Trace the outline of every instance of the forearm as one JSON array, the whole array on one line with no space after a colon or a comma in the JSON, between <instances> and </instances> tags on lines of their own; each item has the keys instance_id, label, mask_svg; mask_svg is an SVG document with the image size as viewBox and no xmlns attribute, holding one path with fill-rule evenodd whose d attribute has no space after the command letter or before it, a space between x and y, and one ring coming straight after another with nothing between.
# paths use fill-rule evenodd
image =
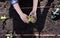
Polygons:
<instances>
[{"instance_id":1,"label":"forearm","mask_svg":"<svg viewBox=\"0 0 60 38\"><path fill-rule=\"evenodd\" d=\"M23 13L18 3L18 0L10 0L10 1L12 5L19 15L23 15L21 14Z\"/></svg>"},{"instance_id":2,"label":"forearm","mask_svg":"<svg viewBox=\"0 0 60 38\"><path fill-rule=\"evenodd\" d=\"M23 12L22 11L18 4L19 3L17 3L13 5L14 9L16 10L19 15L22 15Z\"/></svg>"},{"instance_id":3,"label":"forearm","mask_svg":"<svg viewBox=\"0 0 60 38\"><path fill-rule=\"evenodd\" d=\"M37 9L38 4L38 0L33 0L33 11L36 11Z\"/></svg>"}]
</instances>

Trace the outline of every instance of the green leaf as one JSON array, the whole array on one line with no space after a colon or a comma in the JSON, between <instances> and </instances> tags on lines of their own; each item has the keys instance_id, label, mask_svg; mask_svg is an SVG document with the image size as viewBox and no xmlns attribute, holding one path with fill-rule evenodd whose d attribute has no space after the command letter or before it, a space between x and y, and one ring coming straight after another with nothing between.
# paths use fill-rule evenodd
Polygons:
<instances>
[{"instance_id":1,"label":"green leaf","mask_svg":"<svg viewBox=\"0 0 60 38\"><path fill-rule=\"evenodd\" d=\"M10 38L14 37L13 36L11 32L10 34Z\"/></svg>"}]
</instances>

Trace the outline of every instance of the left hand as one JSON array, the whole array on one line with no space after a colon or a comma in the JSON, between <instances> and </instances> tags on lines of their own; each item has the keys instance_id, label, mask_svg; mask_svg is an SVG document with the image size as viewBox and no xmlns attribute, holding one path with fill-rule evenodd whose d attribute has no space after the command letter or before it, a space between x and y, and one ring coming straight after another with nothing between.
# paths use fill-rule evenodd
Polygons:
<instances>
[{"instance_id":1,"label":"left hand","mask_svg":"<svg viewBox=\"0 0 60 38\"><path fill-rule=\"evenodd\" d=\"M37 19L37 15L36 11L31 11L29 15L30 16L32 16L35 20L36 23Z\"/></svg>"}]
</instances>

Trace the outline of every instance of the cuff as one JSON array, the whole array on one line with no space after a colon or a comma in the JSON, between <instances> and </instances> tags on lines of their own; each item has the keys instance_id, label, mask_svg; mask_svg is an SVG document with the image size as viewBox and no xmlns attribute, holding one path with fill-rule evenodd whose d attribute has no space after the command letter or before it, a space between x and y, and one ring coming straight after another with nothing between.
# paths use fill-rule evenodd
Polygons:
<instances>
[{"instance_id":1,"label":"cuff","mask_svg":"<svg viewBox=\"0 0 60 38\"><path fill-rule=\"evenodd\" d=\"M11 0L12 1L10 1L12 5L13 3L13 5L19 1L17 0Z\"/></svg>"}]
</instances>

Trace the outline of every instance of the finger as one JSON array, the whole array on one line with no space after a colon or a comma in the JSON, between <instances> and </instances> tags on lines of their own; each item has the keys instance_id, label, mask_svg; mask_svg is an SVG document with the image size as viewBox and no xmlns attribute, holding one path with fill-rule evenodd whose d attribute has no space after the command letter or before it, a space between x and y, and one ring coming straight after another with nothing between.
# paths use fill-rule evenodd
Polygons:
<instances>
[{"instance_id":1,"label":"finger","mask_svg":"<svg viewBox=\"0 0 60 38\"><path fill-rule=\"evenodd\" d=\"M37 16L31 16L36 20L37 20Z\"/></svg>"},{"instance_id":2,"label":"finger","mask_svg":"<svg viewBox=\"0 0 60 38\"><path fill-rule=\"evenodd\" d=\"M30 13L29 16L32 16Z\"/></svg>"},{"instance_id":3,"label":"finger","mask_svg":"<svg viewBox=\"0 0 60 38\"><path fill-rule=\"evenodd\" d=\"M28 23L30 22L24 21L24 23Z\"/></svg>"},{"instance_id":4,"label":"finger","mask_svg":"<svg viewBox=\"0 0 60 38\"><path fill-rule=\"evenodd\" d=\"M28 14L31 16L35 14L33 13Z\"/></svg>"},{"instance_id":5,"label":"finger","mask_svg":"<svg viewBox=\"0 0 60 38\"><path fill-rule=\"evenodd\" d=\"M27 18L26 17L24 21L26 22L24 23L29 23Z\"/></svg>"},{"instance_id":6,"label":"finger","mask_svg":"<svg viewBox=\"0 0 60 38\"><path fill-rule=\"evenodd\" d=\"M26 20L27 23L29 23L28 18Z\"/></svg>"}]
</instances>

